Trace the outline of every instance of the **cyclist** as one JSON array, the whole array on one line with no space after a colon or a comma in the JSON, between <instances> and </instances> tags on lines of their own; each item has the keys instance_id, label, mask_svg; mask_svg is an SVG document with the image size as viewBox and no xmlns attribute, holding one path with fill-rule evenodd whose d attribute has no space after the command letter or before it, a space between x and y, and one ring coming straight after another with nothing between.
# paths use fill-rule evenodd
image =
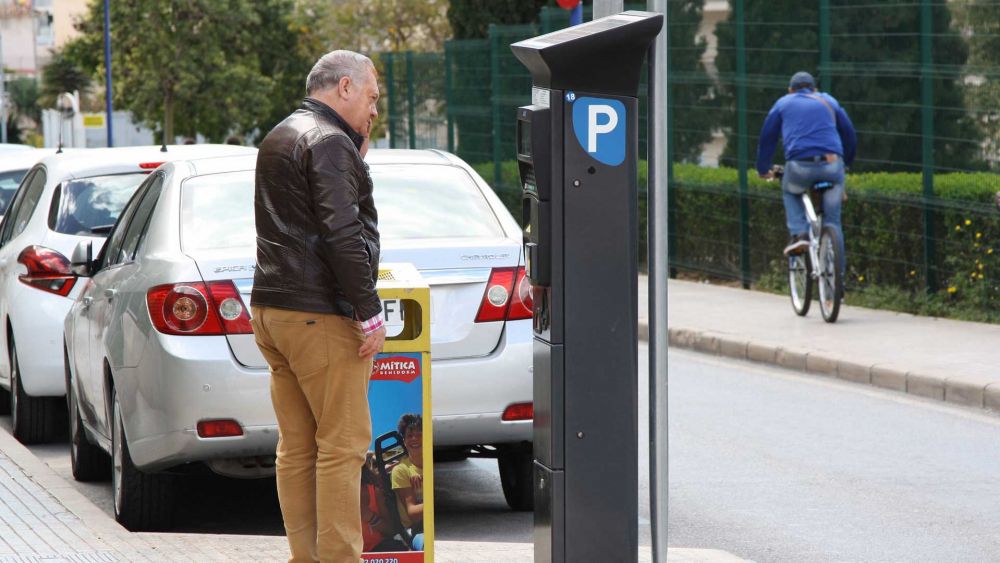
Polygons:
<instances>
[{"instance_id":1,"label":"cyclist","mask_svg":"<svg viewBox=\"0 0 1000 563\"><path fill-rule=\"evenodd\" d=\"M845 186L845 165L852 164L856 149L856 132L848 115L833 96L816 91L814 76L801 70L791 77L787 94L777 100L767 115L760 134L756 165L760 178L772 179L771 160L780 137L783 142L786 161L782 184L786 221L791 238L784 251L786 255L803 252L808 246L808 221L801 195L817 182L826 181L833 183L834 187L823 191L823 223L834 227L840 235L841 247L837 249L840 257L839 268L843 276L845 268L841 214L841 204Z\"/></svg>"}]
</instances>

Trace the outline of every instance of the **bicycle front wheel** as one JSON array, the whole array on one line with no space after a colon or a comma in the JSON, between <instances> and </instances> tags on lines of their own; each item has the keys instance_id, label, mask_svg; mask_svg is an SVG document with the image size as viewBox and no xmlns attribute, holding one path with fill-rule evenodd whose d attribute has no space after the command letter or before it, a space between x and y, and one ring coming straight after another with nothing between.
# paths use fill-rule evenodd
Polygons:
<instances>
[{"instance_id":1,"label":"bicycle front wheel","mask_svg":"<svg viewBox=\"0 0 1000 563\"><path fill-rule=\"evenodd\" d=\"M792 306L797 315L804 316L808 313L812 298L812 266L808 251L800 254L788 256L788 282Z\"/></svg>"},{"instance_id":2,"label":"bicycle front wheel","mask_svg":"<svg viewBox=\"0 0 1000 563\"><path fill-rule=\"evenodd\" d=\"M823 318L827 323L834 323L838 318L843 290L843 280L839 265L840 260L839 253L841 246L838 232L832 226L825 226L821 232L819 248L818 281L820 305Z\"/></svg>"}]
</instances>

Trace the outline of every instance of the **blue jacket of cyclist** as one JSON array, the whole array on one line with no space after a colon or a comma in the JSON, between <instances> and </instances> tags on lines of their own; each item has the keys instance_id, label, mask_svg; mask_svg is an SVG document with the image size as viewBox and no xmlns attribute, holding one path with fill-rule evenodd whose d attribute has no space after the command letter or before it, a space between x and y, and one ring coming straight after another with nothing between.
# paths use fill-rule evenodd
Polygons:
<instances>
[{"instance_id":1,"label":"blue jacket of cyclist","mask_svg":"<svg viewBox=\"0 0 1000 563\"><path fill-rule=\"evenodd\" d=\"M801 195L817 182L829 182L834 186L823 191L823 223L834 227L840 235L839 256L844 257L841 218L841 205L845 185L845 167L853 162L856 149L856 133L850 118L834 97L817 91L813 76L807 72L801 71L794 74L789 83L788 93L776 101L766 117L759 138L756 168L762 178L773 178L770 168L779 138L783 143L786 160L782 184L787 227L792 238L785 250L786 254L801 252L808 247L808 221ZM845 262L842 257L840 268L844 271Z\"/></svg>"}]
</instances>

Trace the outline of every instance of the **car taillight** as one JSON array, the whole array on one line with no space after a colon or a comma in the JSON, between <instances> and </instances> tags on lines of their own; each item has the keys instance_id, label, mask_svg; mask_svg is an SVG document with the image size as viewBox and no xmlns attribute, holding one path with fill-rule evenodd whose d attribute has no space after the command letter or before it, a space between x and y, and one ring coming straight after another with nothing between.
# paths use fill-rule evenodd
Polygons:
<instances>
[{"instance_id":1,"label":"car taillight","mask_svg":"<svg viewBox=\"0 0 1000 563\"><path fill-rule=\"evenodd\" d=\"M62 296L67 296L75 284L77 277L72 273L69 260L59 252L42 246L33 245L25 248L18 257L17 262L27 267L27 273L19 276L19 281L37 289Z\"/></svg>"},{"instance_id":2,"label":"car taillight","mask_svg":"<svg viewBox=\"0 0 1000 563\"><path fill-rule=\"evenodd\" d=\"M234 283L228 280L208 282L209 295L213 302L213 308L219 315L226 334L253 334L249 314Z\"/></svg>"},{"instance_id":3,"label":"car taillight","mask_svg":"<svg viewBox=\"0 0 1000 563\"><path fill-rule=\"evenodd\" d=\"M175 335L201 335L252 334L249 315L232 281L225 280L207 283L197 282L159 285L149 289L147 293L147 304L154 327L161 333Z\"/></svg>"},{"instance_id":4,"label":"car taillight","mask_svg":"<svg viewBox=\"0 0 1000 563\"><path fill-rule=\"evenodd\" d=\"M507 316L507 320L514 320L531 319L533 316L533 302L530 281L526 276L525 267L518 267L514 290L514 298Z\"/></svg>"},{"instance_id":5,"label":"car taillight","mask_svg":"<svg viewBox=\"0 0 1000 563\"><path fill-rule=\"evenodd\" d=\"M204 438L212 438L242 436L243 430L239 423L234 420L226 419L220 420L205 420L197 422L197 432L199 437Z\"/></svg>"},{"instance_id":6,"label":"car taillight","mask_svg":"<svg viewBox=\"0 0 1000 563\"><path fill-rule=\"evenodd\" d=\"M477 323L509 320L532 319L532 300L530 292L530 285L525 275L525 271L523 267L515 268L496 268L492 270L479 310L475 319Z\"/></svg>"},{"instance_id":7,"label":"car taillight","mask_svg":"<svg viewBox=\"0 0 1000 563\"><path fill-rule=\"evenodd\" d=\"M506 408L502 415L502 421L510 421L533 420L533 403L524 403L512 404Z\"/></svg>"}]
</instances>

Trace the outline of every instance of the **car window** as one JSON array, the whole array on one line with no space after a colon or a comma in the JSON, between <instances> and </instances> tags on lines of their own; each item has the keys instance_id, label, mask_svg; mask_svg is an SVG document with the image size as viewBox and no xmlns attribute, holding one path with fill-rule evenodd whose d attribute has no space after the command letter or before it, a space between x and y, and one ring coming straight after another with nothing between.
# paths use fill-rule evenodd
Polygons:
<instances>
[{"instance_id":1,"label":"car window","mask_svg":"<svg viewBox=\"0 0 1000 563\"><path fill-rule=\"evenodd\" d=\"M4 216L3 221L0 225L0 247L8 241L13 228L14 217L24 198L24 190L16 191L8 210ZM29 173L28 177L25 179L24 183L29 183L33 173Z\"/></svg>"},{"instance_id":2,"label":"car window","mask_svg":"<svg viewBox=\"0 0 1000 563\"><path fill-rule=\"evenodd\" d=\"M379 165L371 167L381 238L386 239L453 238L490 238L504 236L499 220L470 175L461 168L441 165ZM254 171L242 171L193 177L183 182L181 196L181 244L184 251L255 246L254 201Z\"/></svg>"},{"instance_id":3,"label":"car window","mask_svg":"<svg viewBox=\"0 0 1000 563\"><path fill-rule=\"evenodd\" d=\"M256 236L254 218L254 171L241 171L192 177L182 184L181 199L181 247L186 251L254 246Z\"/></svg>"},{"instance_id":4,"label":"car window","mask_svg":"<svg viewBox=\"0 0 1000 563\"><path fill-rule=\"evenodd\" d=\"M119 214L142 182L147 176L142 173L134 173L75 179L64 182L61 186L58 201L53 201L59 207L50 219L50 228L56 232L75 235L104 235L115 224Z\"/></svg>"},{"instance_id":5,"label":"car window","mask_svg":"<svg viewBox=\"0 0 1000 563\"><path fill-rule=\"evenodd\" d=\"M163 182L163 177L162 173L157 173L151 180L141 199L135 207L135 212L131 217L121 245L121 249L117 259L117 263L124 263L134 259L137 249L148 227L149 221L159 197Z\"/></svg>"},{"instance_id":6,"label":"car window","mask_svg":"<svg viewBox=\"0 0 1000 563\"><path fill-rule=\"evenodd\" d=\"M121 212L118 219L110 232L98 259L99 263L98 269L103 269L119 263L119 259L121 255L121 248L127 232L130 220L135 213L142 196L145 192L145 185L140 187L125 207Z\"/></svg>"},{"instance_id":7,"label":"car window","mask_svg":"<svg viewBox=\"0 0 1000 563\"><path fill-rule=\"evenodd\" d=\"M15 206L10 217L5 218L1 244L5 243L20 234L26 227L41 197L46 181L46 174L44 168L38 168L27 181L23 183L15 198Z\"/></svg>"},{"instance_id":8,"label":"car window","mask_svg":"<svg viewBox=\"0 0 1000 563\"><path fill-rule=\"evenodd\" d=\"M24 170L17 170L0 172L0 215L6 214L15 193L20 183L28 171L27 169Z\"/></svg>"},{"instance_id":9,"label":"car window","mask_svg":"<svg viewBox=\"0 0 1000 563\"><path fill-rule=\"evenodd\" d=\"M379 228L382 239L459 238L472 238L505 236L495 213L470 175L460 167L441 165L375 165L370 168L374 186L374 196L379 217Z\"/></svg>"}]
</instances>

